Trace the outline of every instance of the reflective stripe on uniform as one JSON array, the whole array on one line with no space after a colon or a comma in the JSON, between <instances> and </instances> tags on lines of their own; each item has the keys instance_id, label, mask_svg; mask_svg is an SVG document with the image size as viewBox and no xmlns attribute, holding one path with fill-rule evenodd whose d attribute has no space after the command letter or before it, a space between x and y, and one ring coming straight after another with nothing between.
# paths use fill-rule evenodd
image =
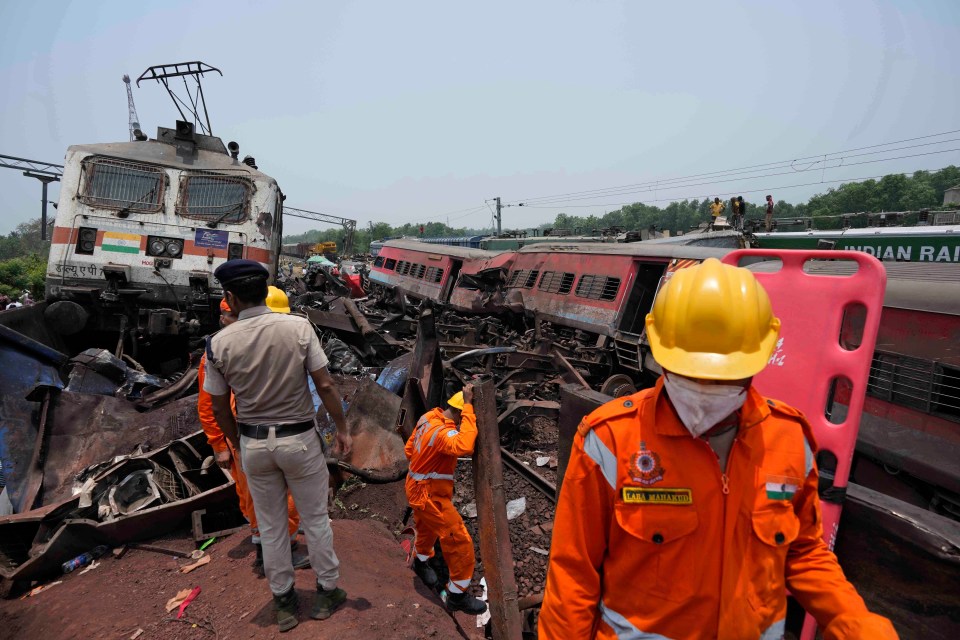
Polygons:
<instances>
[{"instance_id":1,"label":"reflective stripe on uniform","mask_svg":"<svg viewBox=\"0 0 960 640\"><path fill-rule=\"evenodd\" d=\"M445 480L453 480L455 477L451 474L443 474L432 472L424 474L408 471L408 475L415 480L426 480L430 479Z\"/></svg>"},{"instance_id":2,"label":"reflective stripe on uniform","mask_svg":"<svg viewBox=\"0 0 960 640\"><path fill-rule=\"evenodd\" d=\"M416 452L420 452L421 448L421 442L424 435L426 429L430 424L429 420L425 416L420 419L416 427L415 444Z\"/></svg>"},{"instance_id":3,"label":"reflective stripe on uniform","mask_svg":"<svg viewBox=\"0 0 960 640\"><path fill-rule=\"evenodd\" d=\"M611 627L619 640L671 640L660 634L645 632L638 629L621 614L607 607L601 602L599 608L603 621Z\"/></svg>"},{"instance_id":4,"label":"reflective stripe on uniform","mask_svg":"<svg viewBox=\"0 0 960 640\"><path fill-rule=\"evenodd\" d=\"M785 630L785 619L782 619L775 622L760 635L760 640L781 640L784 638Z\"/></svg>"},{"instance_id":5,"label":"reflective stripe on uniform","mask_svg":"<svg viewBox=\"0 0 960 640\"><path fill-rule=\"evenodd\" d=\"M587 434L584 441L584 453L599 466L603 474L613 490L616 488L618 473L616 457L612 453L606 445L592 429Z\"/></svg>"},{"instance_id":6,"label":"reflective stripe on uniform","mask_svg":"<svg viewBox=\"0 0 960 640\"><path fill-rule=\"evenodd\" d=\"M814 460L814 455L809 443L806 437L803 437L804 446L805 462L805 478L808 476L813 468Z\"/></svg>"}]
</instances>

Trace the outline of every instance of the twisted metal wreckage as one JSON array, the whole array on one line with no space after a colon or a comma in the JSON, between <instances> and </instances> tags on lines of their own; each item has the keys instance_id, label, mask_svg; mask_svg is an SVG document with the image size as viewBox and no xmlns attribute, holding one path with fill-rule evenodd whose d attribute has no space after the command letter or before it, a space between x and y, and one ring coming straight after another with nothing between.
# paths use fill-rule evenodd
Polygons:
<instances>
[{"instance_id":1,"label":"twisted metal wreckage","mask_svg":"<svg viewBox=\"0 0 960 640\"><path fill-rule=\"evenodd\" d=\"M513 568L513 552L507 527L502 477L504 464L553 501L558 494L570 448L581 418L604 402L635 391L633 379L624 375L599 375L588 365L592 347L573 332L558 333L521 313L470 316L428 301L413 304L400 292L369 299L350 299L342 290L320 295L294 280L287 288L298 295L292 305L315 325L338 377L355 449L348 461L328 459L337 485L353 474L370 483L397 481L407 473L403 445L420 416L468 380L479 381L476 400L480 437L473 465L481 548L495 637L520 638L524 610L538 606L538 596L519 599ZM0 518L0 575L5 595L28 581L55 574L61 563L99 544L120 544L157 537L193 518L196 539L240 526L232 477L211 462L212 451L199 427L193 391L197 364L169 380L146 374L136 363L93 348L70 359L58 334L44 321L45 303L0 314L0 448L13 514ZM937 622L933 637L951 637L960 620L960 602L953 585L960 560L960 523L851 483L845 489L843 526L836 533L836 548L844 566L870 604L908 627L928 618ZM553 484L510 452L535 416L555 420L559 428L557 484ZM921 574L928 586L923 595L910 586ZM843 498L841 487L824 487L826 496ZM941 593L933 610L926 599L933 590ZM868 531L877 544L861 544ZM829 460L821 461L829 485Z\"/></svg>"}]
</instances>

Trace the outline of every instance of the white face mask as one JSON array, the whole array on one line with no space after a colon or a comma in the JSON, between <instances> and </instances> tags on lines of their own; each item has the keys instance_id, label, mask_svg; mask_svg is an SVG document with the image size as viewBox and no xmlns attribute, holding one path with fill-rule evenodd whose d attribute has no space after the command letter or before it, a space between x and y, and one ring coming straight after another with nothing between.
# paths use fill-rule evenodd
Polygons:
<instances>
[{"instance_id":1,"label":"white face mask","mask_svg":"<svg viewBox=\"0 0 960 640\"><path fill-rule=\"evenodd\" d=\"M701 384L686 378L665 373L664 378L664 385L671 402L688 431L695 437L699 437L741 407L746 400L746 388L740 385L720 384Z\"/></svg>"}]
</instances>

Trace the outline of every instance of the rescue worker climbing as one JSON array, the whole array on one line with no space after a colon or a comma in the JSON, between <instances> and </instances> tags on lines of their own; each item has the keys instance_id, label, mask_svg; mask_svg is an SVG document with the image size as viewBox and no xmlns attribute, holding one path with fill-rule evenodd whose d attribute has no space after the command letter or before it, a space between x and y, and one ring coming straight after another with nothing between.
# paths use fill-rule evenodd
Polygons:
<instances>
[{"instance_id":1,"label":"rescue worker climbing","mask_svg":"<svg viewBox=\"0 0 960 640\"><path fill-rule=\"evenodd\" d=\"M205 376L206 360L206 352L201 358L198 373L198 382L199 388L197 406L201 426L214 453L216 463L222 468L227 469L234 480L241 512L250 525L252 541L256 548L256 554L253 564L254 571L259 575L263 575L263 553L256 516L246 477L238 462L238 455L225 437L214 416L211 395L203 389ZM288 527L292 550L297 548L297 534L299 527L299 517L292 498L288 491ZM220 302L221 317L220 322L222 328L228 326L237 320L237 314L233 313L225 299ZM292 560L295 568L301 569L310 567L309 558L304 554L292 551ZM280 310L273 305L268 294L267 305L276 312ZM231 398L231 407L236 414L235 399Z\"/></svg>"},{"instance_id":2,"label":"rescue worker climbing","mask_svg":"<svg viewBox=\"0 0 960 640\"><path fill-rule=\"evenodd\" d=\"M576 435L557 507L546 588L539 623L540 640L576 638L771 639L784 636L787 589L817 621L825 639L897 639L890 621L870 613L823 540L814 442L810 426L799 410L759 395L751 379L765 367L776 345L780 326L765 291L749 271L710 260L677 272L661 289L645 322L652 355L665 371L653 388L607 403L583 419Z\"/></svg>"},{"instance_id":3,"label":"rescue worker climbing","mask_svg":"<svg viewBox=\"0 0 960 640\"><path fill-rule=\"evenodd\" d=\"M459 513L452 503L454 473L459 455L468 455L473 451L477 434L476 419L472 404L473 386L468 385L449 399L447 408L435 408L422 416L404 448L410 464L406 483L406 495L414 514L416 534L414 569L423 582L432 588L437 588L439 580L436 573L429 563L434 553L434 546L438 539L449 571L446 602L448 608L478 615L486 610L486 604L466 592L470 585L475 565L473 543Z\"/></svg>"}]
</instances>

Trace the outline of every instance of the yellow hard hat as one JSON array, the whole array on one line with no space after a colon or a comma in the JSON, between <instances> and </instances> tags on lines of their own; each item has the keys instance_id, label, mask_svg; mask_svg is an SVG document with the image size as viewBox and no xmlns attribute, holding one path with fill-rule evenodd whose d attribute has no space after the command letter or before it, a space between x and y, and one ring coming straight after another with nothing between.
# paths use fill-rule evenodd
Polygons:
<instances>
[{"instance_id":1,"label":"yellow hard hat","mask_svg":"<svg viewBox=\"0 0 960 640\"><path fill-rule=\"evenodd\" d=\"M274 286L269 286L266 301L266 305L271 311L279 313L289 314L291 311L288 298L285 292Z\"/></svg>"},{"instance_id":2,"label":"yellow hard hat","mask_svg":"<svg viewBox=\"0 0 960 640\"><path fill-rule=\"evenodd\" d=\"M454 409L462 411L464 406L464 399L462 391L455 393L448 401L448 404Z\"/></svg>"},{"instance_id":3,"label":"yellow hard hat","mask_svg":"<svg viewBox=\"0 0 960 640\"><path fill-rule=\"evenodd\" d=\"M677 271L658 293L651 313L646 315L646 330L653 357L664 369L688 377L719 380L735 380L754 376L764 368L773 352L779 334L780 320L774 316L768 295L752 273L746 269L724 264L712 257L700 264Z\"/></svg>"}]
</instances>

